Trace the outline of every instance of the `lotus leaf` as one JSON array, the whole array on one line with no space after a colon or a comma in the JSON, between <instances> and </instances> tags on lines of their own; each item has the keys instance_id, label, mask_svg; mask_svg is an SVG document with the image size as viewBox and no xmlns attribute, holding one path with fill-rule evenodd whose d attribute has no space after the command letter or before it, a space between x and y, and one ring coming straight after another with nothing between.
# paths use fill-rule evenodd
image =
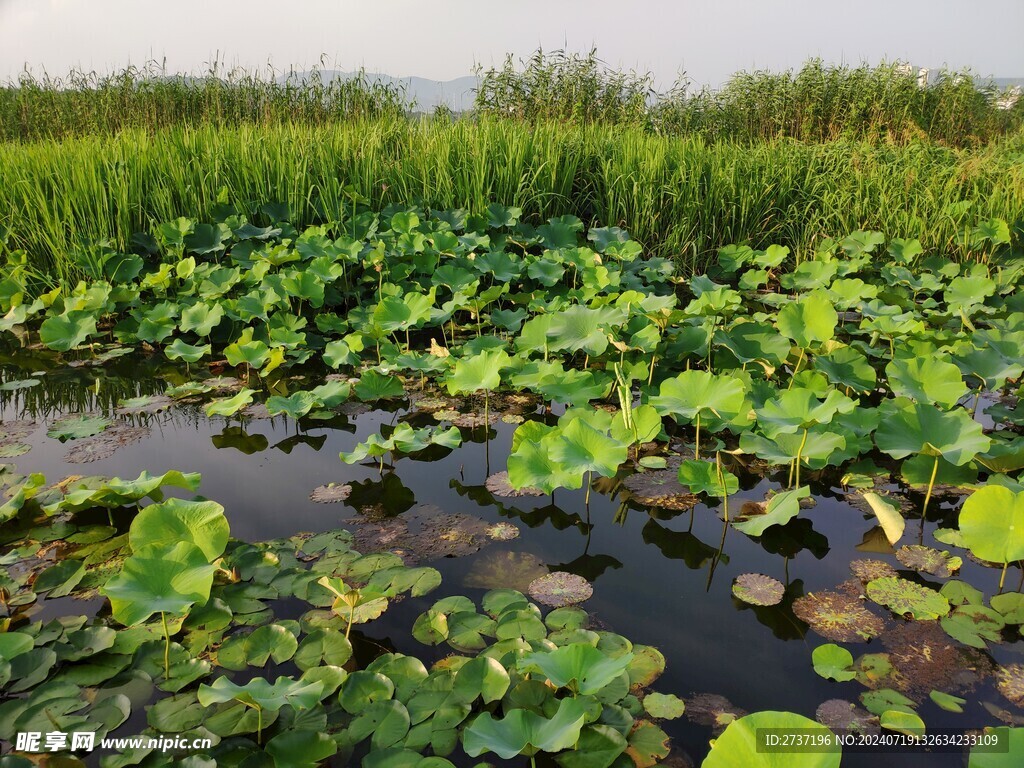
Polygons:
<instances>
[{"instance_id":1,"label":"lotus leaf","mask_svg":"<svg viewBox=\"0 0 1024 768\"><path fill-rule=\"evenodd\" d=\"M916 619L936 619L949 613L950 607L945 597L935 591L898 577L883 577L868 583L866 589L868 597L878 604L886 606L898 614L910 614Z\"/></svg>"}]
</instances>

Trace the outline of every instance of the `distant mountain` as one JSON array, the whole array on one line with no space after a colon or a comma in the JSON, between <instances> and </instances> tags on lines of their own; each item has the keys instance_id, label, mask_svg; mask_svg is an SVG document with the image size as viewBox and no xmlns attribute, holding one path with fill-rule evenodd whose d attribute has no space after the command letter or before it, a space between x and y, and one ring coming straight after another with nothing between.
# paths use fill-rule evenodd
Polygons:
<instances>
[{"instance_id":1,"label":"distant mountain","mask_svg":"<svg viewBox=\"0 0 1024 768\"><path fill-rule=\"evenodd\" d=\"M438 105L444 105L456 112L466 111L472 107L475 96L474 90L480 81L476 76L467 76L445 81L440 81L417 77L398 77L368 72L363 74L367 81L391 85L404 90L408 100L414 102L414 112L432 112ZM351 79L358 76L358 73L333 70L324 70L319 73L324 83L337 79ZM288 79L301 81L307 73L303 72L288 76Z\"/></svg>"}]
</instances>

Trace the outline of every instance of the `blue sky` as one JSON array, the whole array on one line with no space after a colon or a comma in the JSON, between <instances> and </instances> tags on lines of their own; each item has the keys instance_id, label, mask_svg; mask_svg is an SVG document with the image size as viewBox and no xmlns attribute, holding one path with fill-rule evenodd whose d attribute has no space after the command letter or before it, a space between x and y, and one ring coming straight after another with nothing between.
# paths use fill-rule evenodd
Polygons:
<instances>
[{"instance_id":1,"label":"blue sky","mask_svg":"<svg viewBox=\"0 0 1024 768\"><path fill-rule=\"evenodd\" d=\"M74 66L103 71L165 58L170 71L201 72L213 58L248 68L308 66L324 58L329 67L347 70L362 68L394 75L449 79L471 73L474 63L500 63L507 51L524 57L539 46L585 51L595 44L601 57L615 66L656 72L660 85L667 85L683 70L697 84L719 85L731 72L752 68L788 69L818 55L828 61L855 63L899 59L930 67L970 67L980 74L1024 78L1024 0L703 0L648 1L562 0L499 2L492 0L447 0L443 2L318 0L25 0L0 0L0 79L16 75L25 65L59 75Z\"/></svg>"}]
</instances>

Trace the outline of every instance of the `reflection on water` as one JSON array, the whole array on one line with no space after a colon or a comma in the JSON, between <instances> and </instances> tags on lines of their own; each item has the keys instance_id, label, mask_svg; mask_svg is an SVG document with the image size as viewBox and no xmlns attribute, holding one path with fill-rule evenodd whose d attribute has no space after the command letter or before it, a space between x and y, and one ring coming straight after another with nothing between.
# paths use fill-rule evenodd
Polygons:
<instances>
[{"instance_id":1,"label":"reflection on water","mask_svg":"<svg viewBox=\"0 0 1024 768\"><path fill-rule=\"evenodd\" d=\"M159 392L188 378L185 371L156 357L132 356L113 360L102 367L68 367L48 353L0 353L3 382L36 377L41 385L0 393L0 415L4 420L32 418L38 423L26 441L32 450L14 460L22 471L44 472L52 481L70 474L101 474L135 478L142 470L202 472L201 494L224 503L236 539L261 540L336 528L355 515L392 517L413 513L424 506L489 522L511 522L521 530L517 540L490 544L475 555L432 562L446 579L440 594L465 593L476 599L500 577L517 586L545 570L567 570L594 582L594 596L586 606L602 624L662 650L670 663L659 689L686 697L697 691L722 695L744 710L786 709L812 716L820 703L833 698L855 699L863 689L858 682L834 683L819 678L811 667L810 650L824 642L793 615L792 602L808 592L830 588L849 577L848 563L868 549L888 548L870 535L874 522L844 501L826 477L812 488L818 504L787 524L770 528L757 540L723 526L719 509L701 504L684 512L649 508L632 501L616 481L596 488L586 506L584 489L540 497L496 498L483 486L489 473L504 469L514 425L498 423L484 444L483 429L463 429L465 444L455 452L435 447L413 457L389 458L384 465L347 466L337 457L374 433L404 420L420 427L434 422L429 414L409 411L401 404L375 410L351 409L328 420L206 418L200 404L180 404L159 414L131 416L131 423L149 427L149 436L85 466L65 461L66 445L46 436L46 425L65 413L111 413L120 399ZM434 653L409 637L412 618L440 595L424 599L410 599L383 616L359 653L386 646L428 659ZM733 578L749 572L767 574L785 584L784 601L773 607L748 606L731 596ZM975 707L962 717L942 711L926 699L919 712L931 727L969 727L993 722L977 702L1000 700L990 689L975 691ZM710 728L684 720L665 724L679 747L699 759L706 751ZM785 477L763 479L736 463L730 468L742 477L737 501L760 500ZM313 488L330 483L350 483L352 491L343 503L316 504L308 497ZM959 755L901 757L899 765L960 765ZM992 574L968 560L964 580L988 586ZM1020 642L993 649L996 660L1019 660ZM854 654L883 650L877 641L849 647ZM872 755L844 759L844 765L876 765ZM949 503L937 517L954 520L954 506ZM48 604L45 612L59 611L60 605Z\"/></svg>"}]
</instances>

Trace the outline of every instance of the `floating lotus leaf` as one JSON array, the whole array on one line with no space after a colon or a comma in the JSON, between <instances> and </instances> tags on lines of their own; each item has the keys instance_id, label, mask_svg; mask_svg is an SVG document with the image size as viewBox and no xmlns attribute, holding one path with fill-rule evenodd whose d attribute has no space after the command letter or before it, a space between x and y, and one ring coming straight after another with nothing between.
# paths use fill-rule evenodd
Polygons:
<instances>
[{"instance_id":1,"label":"floating lotus leaf","mask_svg":"<svg viewBox=\"0 0 1024 768\"><path fill-rule=\"evenodd\" d=\"M118 415L150 414L154 414L171 407L175 403L172 398L162 395L146 395L119 401L117 411Z\"/></svg>"},{"instance_id":2,"label":"floating lotus leaf","mask_svg":"<svg viewBox=\"0 0 1024 768\"><path fill-rule=\"evenodd\" d=\"M940 593L899 577L884 577L868 583L866 589L868 597L878 604L885 606L897 614L909 614L916 619L936 619L949 613L950 607L949 602Z\"/></svg>"},{"instance_id":3,"label":"floating lotus leaf","mask_svg":"<svg viewBox=\"0 0 1024 768\"><path fill-rule=\"evenodd\" d=\"M486 479L485 484L486 489L495 496L504 497L535 496L544 496L544 492L538 489L529 487L525 487L518 489L514 488L509 481L509 476L507 471L503 471L491 475Z\"/></svg>"},{"instance_id":4,"label":"floating lotus leaf","mask_svg":"<svg viewBox=\"0 0 1024 768\"><path fill-rule=\"evenodd\" d=\"M660 719L675 719L681 717L685 711L685 702L676 695L653 692L646 695L643 700L644 710L653 717Z\"/></svg>"},{"instance_id":5,"label":"floating lotus leaf","mask_svg":"<svg viewBox=\"0 0 1024 768\"><path fill-rule=\"evenodd\" d=\"M842 682L854 679L857 673L852 669L854 658L847 649L834 644L827 644L816 647L812 653L812 661L815 672L825 678Z\"/></svg>"},{"instance_id":6,"label":"floating lotus leaf","mask_svg":"<svg viewBox=\"0 0 1024 768\"><path fill-rule=\"evenodd\" d=\"M243 388L232 397L216 399L206 405L205 412L207 417L218 416L222 416L229 417L237 413L252 402L252 397L256 391L248 388Z\"/></svg>"},{"instance_id":7,"label":"floating lotus leaf","mask_svg":"<svg viewBox=\"0 0 1024 768\"><path fill-rule=\"evenodd\" d=\"M813 751L808 750L782 753L759 751L757 734L760 729L777 729L781 732L802 733L824 736L828 736L832 733L823 725L795 713L763 710L733 721L714 742L710 752L702 764L702 768L773 768L780 765L789 768L840 768L842 748L832 740L831 747L822 747Z\"/></svg>"},{"instance_id":8,"label":"floating lotus leaf","mask_svg":"<svg viewBox=\"0 0 1024 768\"><path fill-rule=\"evenodd\" d=\"M105 417L97 415L77 415L65 417L51 424L47 432L47 436L64 441L90 437L101 433L113 424L111 420Z\"/></svg>"},{"instance_id":9,"label":"floating lotus leaf","mask_svg":"<svg viewBox=\"0 0 1024 768\"><path fill-rule=\"evenodd\" d=\"M527 709L512 709L501 719L495 719L488 711L478 715L463 732L463 745L467 754L475 758L485 752L493 752L506 761L521 754L531 756L539 752L558 752L577 743L588 711L579 699L566 698L559 701L558 708L550 720Z\"/></svg>"},{"instance_id":10,"label":"floating lotus leaf","mask_svg":"<svg viewBox=\"0 0 1024 768\"><path fill-rule=\"evenodd\" d=\"M732 594L742 601L752 605L763 606L771 606L776 605L782 601L785 590L784 585L776 579L762 574L746 573L737 577L732 586Z\"/></svg>"},{"instance_id":11,"label":"floating lotus leaf","mask_svg":"<svg viewBox=\"0 0 1024 768\"><path fill-rule=\"evenodd\" d=\"M898 575L896 570L889 564L883 561L875 559L859 559L850 562L850 571L864 584L879 578L888 577L895 577Z\"/></svg>"},{"instance_id":12,"label":"floating lotus leaf","mask_svg":"<svg viewBox=\"0 0 1024 768\"><path fill-rule=\"evenodd\" d=\"M622 481L622 485L630 491L634 500L644 505L679 511L685 511L699 503L699 497L689 491L688 487L679 482L677 471L668 469L633 473Z\"/></svg>"},{"instance_id":13,"label":"floating lotus leaf","mask_svg":"<svg viewBox=\"0 0 1024 768\"><path fill-rule=\"evenodd\" d=\"M336 483L331 483L319 486L312 491L309 498L316 503L333 503L345 501L350 495L352 488L350 484Z\"/></svg>"},{"instance_id":14,"label":"floating lotus leaf","mask_svg":"<svg viewBox=\"0 0 1024 768\"><path fill-rule=\"evenodd\" d=\"M33 448L29 445L21 443L8 443L0 444L0 459L16 458L29 452Z\"/></svg>"},{"instance_id":15,"label":"floating lotus leaf","mask_svg":"<svg viewBox=\"0 0 1024 768\"><path fill-rule=\"evenodd\" d=\"M950 636L971 647L982 649L987 648L986 641L998 643L1002 639L1001 632L1005 624L1004 618L995 610L979 605L963 605L956 608L950 616L941 618L941 626Z\"/></svg>"},{"instance_id":16,"label":"floating lotus leaf","mask_svg":"<svg viewBox=\"0 0 1024 768\"><path fill-rule=\"evenodd\" d=\"M1011 664L997 668L997 686L1001 694L1017 706L1024 707L1024 664Z\"/></svg>"},{"instance_id":17,"label":"floating lotus leaf","mask_svg":"<svg viewBox=\"0 0 1024 768\"><path fill-rule=\"evenodd\" d=\"M831 699L824 702L817 708L815 718L819 722L837 733L845 732L863 734L877 734L879 729L877 717L862 709L851 702L843 699Z\"/></svg>"},{"instance_id":18,"label":"floating lotus leaf","mask_svg":"<svg viewBox=\"0 0 1024 768\"><path fill-rule=\"evenodd\" d=\"M697 724L712 728L715 734L721 733L729 723L746 715L746 711L734 705L726 698L715 694L703 693L694 695L684 700L686 707L685 715L687 719Z\"/></svg>"},{"instance_id":19,"label":"floating lotus leaf","mask_svg":"<svg viewBox=\"0 0 1024 768\"><path fill-rule=\"evenodd\" d=\"M486 535L491 539L498 541L506 541L518 538L519 534L519 528L509 523L502 522L489 526L486 531Z\"/></svg>"},{"instance_id":20,"label":"floating lotus leaf","mask_svg":"<svg viewBox=\"0 0 1024 768\"><path fill-rule=\"evenodd\" d=\"M820 635L836 642L860 642L881 634L884 629L884 623L882 619L864 607L860 599L854 596L837 592L823 591L806 595L794 601L793 610L798 619L806 623Z\"/></svg>"},{"instance_id":21,"label":"floating lotus leaf","mask_svg":"<svg viewBox=\"0 0 1024 768\"><path fill-rule=\"evenodd\" d=\"M36 422L28 420L12 420L8 421L0 421L0 443L20 442L30 436L37 428Z\"/></svg>"},{"instance_id":22,"label":"floating lotus leaf","mask_svg":"<svg viewBox=\"0 0 1024 768\"><path fill-rule=\"evenodd\" d=\"M529 593L531 597L541 603L555 608L580 603L590 598L593 593L593 587L587 580L580 576L566 572L556 571L535 580L529 586Z\"/></svg>"},{"instance_id":23,"label":"floating lotus leaf","mask_svg":"<svg viewBox=\"0 0 1024 768\"><path fill-rule=\"evenodd\" d=\"M969 690L992 672L993 663L985 652L960 645L949 636L936 621L913 621L900 623L882 635L881 640L888 652L887 659L893 670L885 676L885 683L915 696L925 696L932 690Z\"/></svg>"},{"instance_id":24,"label":"floating lotus leaf","mask_svg":"<svg viewBox=\"0 0 1024 768\"><path fill-rule=\"evenodd\" d=\"M527 553L501 551L491 554L483 553L474 560L463 582L465 587L488 589L509 588L525 593L533 581L547 574L548 570L540 559L534 555Z\"/></svg>"},{"instance_id":25,"label":"floating lotus leaf","mask_svg":"<svg viewBox=\"0 0 1024 768\"><path fill-rule=\"evenodd\" d=\"M114 454L117 450L128 445L141 441L150 435L150 428L116 423L114 426L99 435L74 442L65 453L64 460L69 463L87 463L108 458Z\"/></svg>"},{"instance_id":26,"label":"floating lotus leaf","mask_svg":"<svg viewBox=\"0 0 1024 768\"><path fill-rule=\"evenodd\" d=\"M921 545L905 545L896 551L896 557L903 565L916 571L926 573L943 578L948 578L962 567L962 558L950 555L949 551L941 551Z\"/></svg>"}]
</instances>

